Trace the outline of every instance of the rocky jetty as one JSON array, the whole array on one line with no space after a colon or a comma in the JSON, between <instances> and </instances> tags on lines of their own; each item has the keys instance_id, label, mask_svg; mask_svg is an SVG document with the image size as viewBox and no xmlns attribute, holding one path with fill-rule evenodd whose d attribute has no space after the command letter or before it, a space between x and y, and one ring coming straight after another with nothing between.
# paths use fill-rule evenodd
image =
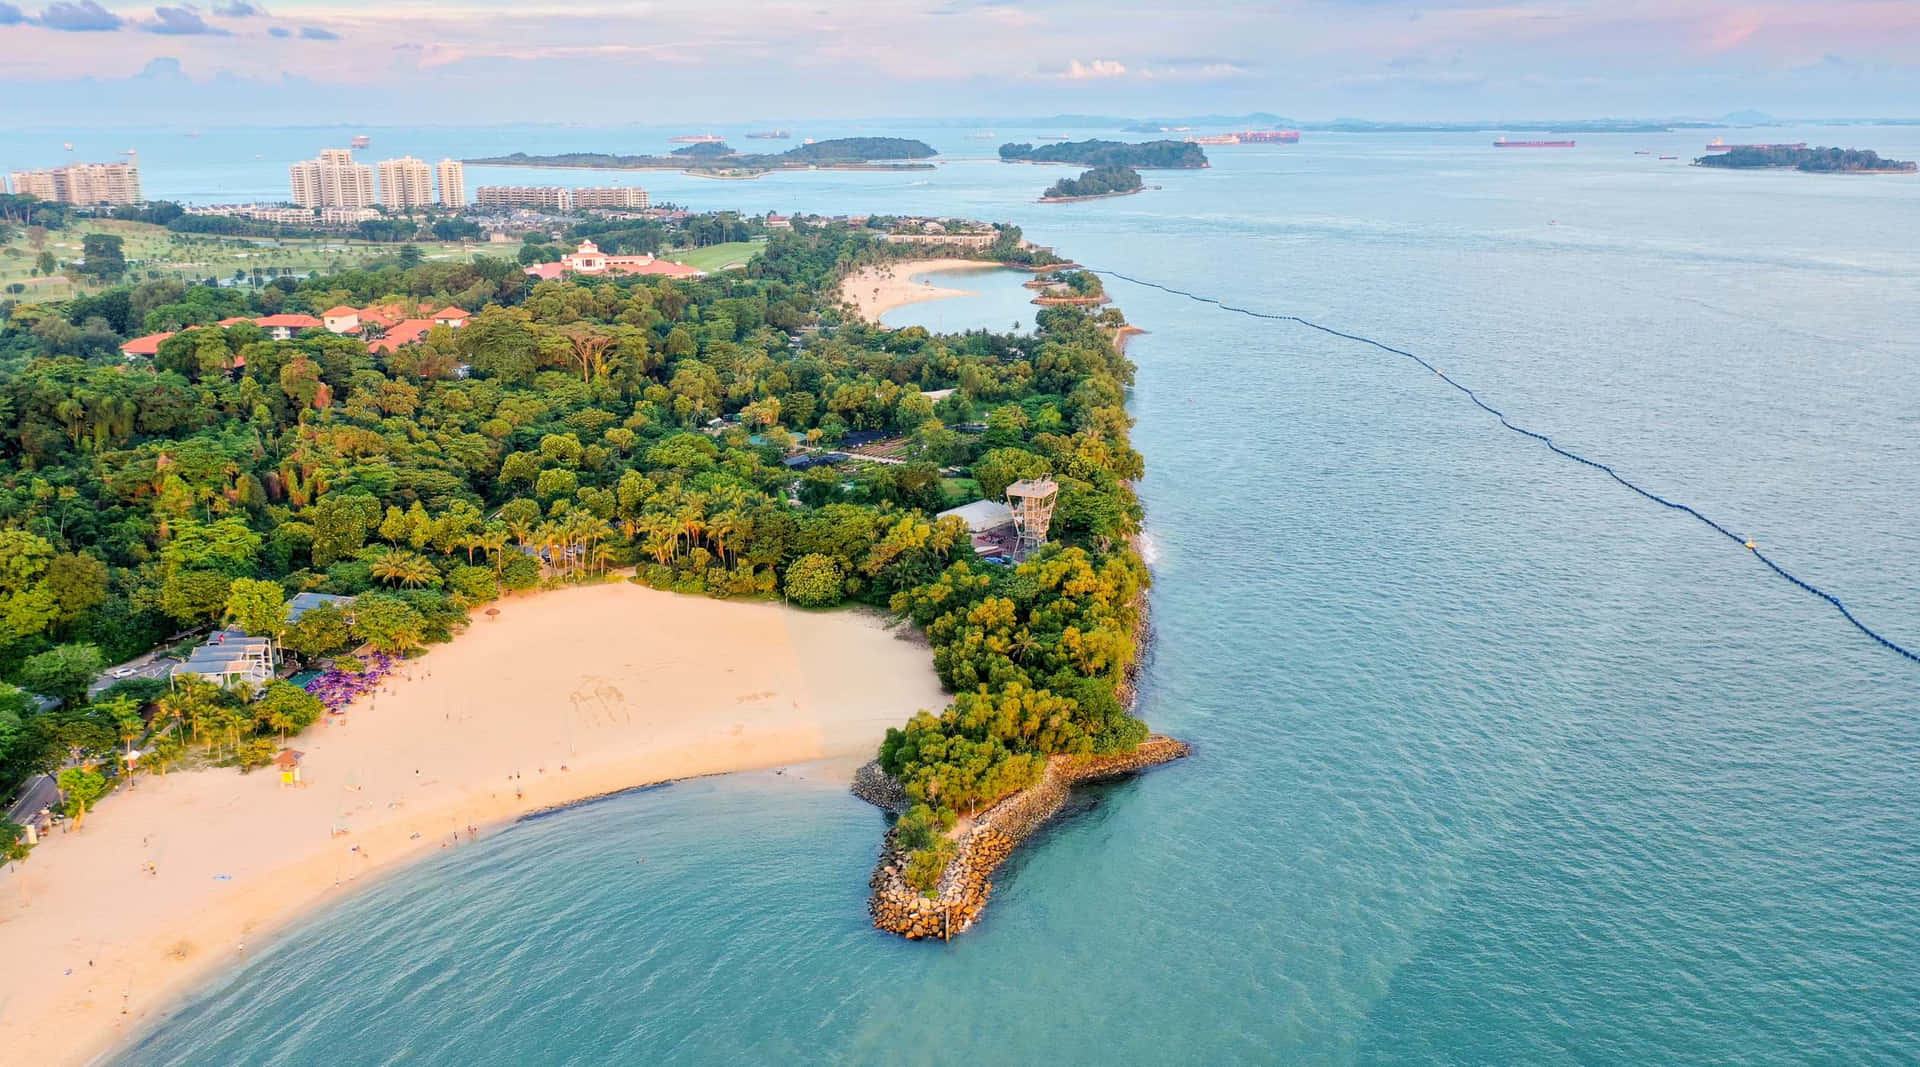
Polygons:
<instances>
[{"instance_id":1,"label":"rocky jetty","mask_svg":"<svg viewBox=\"0 0 1920 1067\"><path fill-rule=\"evenodd\" d=\"M868 905L875 927L909 939L948 938L967 929L978 917L992 894L992 874L1020 842L1062 807L1072 786L1122 777L1190 754L1190 746L1176 739L1154 735L1130 753L1101 757L1052 757L1039 783L1009 796L953 831L958 849L931 896L915 891L905 880L907 857L896 845L894 832L890 830L869 884L873 892ZM874 763L856 773L854 793L889 810L904 810L905 795L895 782L890 792L870 780L887 778ZM881 802L874 797L899 797L900 808ZM865 786L861 781L871 767L871 774Z\"/></svg>"}]
</instances>

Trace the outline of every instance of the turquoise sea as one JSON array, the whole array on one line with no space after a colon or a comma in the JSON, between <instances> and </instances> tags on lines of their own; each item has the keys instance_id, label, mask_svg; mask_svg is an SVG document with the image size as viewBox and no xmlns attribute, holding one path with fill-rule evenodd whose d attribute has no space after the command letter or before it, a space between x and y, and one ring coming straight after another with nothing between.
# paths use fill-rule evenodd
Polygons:
<instances>
[{"instance_id":1,"label":"turquoise sea","mask_svg":"<svg viewBox=\"0 0 1920 1067\"><path fill-rule=\"evenodd\" d=\"M1709 530L1503 429L1416 365L1373 349L1113 281L1111 290L1137 325L1136 442L1145 454L1157 633L1139 710L1158 728L1194 741L1193 759L1087 795L1008 864L984 922L953 944L909 945L869 930L862 903L883 817L812 773L738 775L637 792L527 822L407 870L304 922L118 1057L123 1064L402 1064L703 1062L1048 1063L1908 1063L1920 1058L1920 673ZM1920 644L1920 178L1716 173L1654 158L1695 155L1711 132L1582 137L1573 151L1492 150L1491 135L1308 135L1299 145L1210 149L1212 170L1153 174L1143 195L1062 206L1031 203L1056 171L959 160L926 174L800 173L727 183L649 172L632 180L691 208L954 214L1010 220L1080 261L1328 324L1420 352L1521 421L1719 518L1898 641ZM138 135L149 193L211 200L282 196L285 164L358 130L89 133L116 149ZM671 130L371 130L374 158L570 148L659 149ZM1730 131L1729 138L1837 143L1920 157L1920 127ZM889 322L1004 327L1019 302L999 290L896 312ZM922 134L951 156L985 156L996 142L874 125L859 132ZM69 135L8 131L0 154L23 157ZM572 172L521 173L514 180L592 182Z\"/></svg>"}]
</instances>

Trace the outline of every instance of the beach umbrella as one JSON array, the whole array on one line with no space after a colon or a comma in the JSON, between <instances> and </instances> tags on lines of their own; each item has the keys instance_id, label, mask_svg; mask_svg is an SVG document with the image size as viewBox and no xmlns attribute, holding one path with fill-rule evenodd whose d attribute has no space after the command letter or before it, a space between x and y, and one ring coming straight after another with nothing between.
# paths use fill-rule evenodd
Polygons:
<instances>
[{"instance_id":1,"label":"beach umbrella","mask_svg":"<svg viewBox=\"0 0 1920 1067\"><path fill-rule=\"evenodd\" d=\"M488 608L485 613L491 619L496 619L501 613L499 608Z\"/></svg>"}]
</instances>

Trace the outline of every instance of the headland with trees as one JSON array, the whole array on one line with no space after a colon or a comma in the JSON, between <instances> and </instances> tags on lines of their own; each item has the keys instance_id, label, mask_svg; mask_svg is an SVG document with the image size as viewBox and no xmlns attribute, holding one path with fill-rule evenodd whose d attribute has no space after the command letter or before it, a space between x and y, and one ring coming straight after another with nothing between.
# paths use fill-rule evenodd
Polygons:
<instances>
[{"instance_id":1,"label":"headland with trees","mask_svg":"<svg viewBox=\"0 0 1920 1067\"><path fill-rule=\"evenodd\" d=\"M747 176L788 169L859 169L914 170L931 169L933 165L924 161L938 154L933 148L918 140L889 137L854 137L823 140L797 146L777 154L739 153L722 142L701 142L675 149L666 155L628 155L594 152L562 153L532 155L521 153L464 160L466 164L546 168L613 170L665 169L707 174Z\"/></svg>"},{"instance_id":2,"label":"headland with trees","mask_svg":"<svg viewBox=\"0 0 1920 1067\"><path fill-rule=\"evenodd\" d=\"M1065 178L1055 182L1044 191L1041 200L1051 202L1064 202L1133 194L1141 191L1144 187L1141 177L1133 167L1124 165L1109 165L1086 170L1078 178Z\"/></svg>"},{"instance_id":3,"label":"headland with trees","mask_svg":"<svg viewBox=\"0 0 1920 1067\"><path fill-rule=\"evenodd\" d=\"M1693 161L1697 166L1727 169L1792 169L1808 173L1878 174L1917 172L1916 162L1885 159L1872 150L1830 148L1832 147L1800 148L1765 146L1736 146L1725 152L1703 156Z\"/></svg>"},{"instance_id":4,"label":"headland with trees","mask_svg":"<svg viewBox=\"0 0 1920 1067\"><path fill-rule=\"evenodd\" d=\"M144 280L59 305L0 304L0 349L17 355L0 382L0 623L0 790L52 771L73 824L139 776L190 767L250 769L279 758L327 708L328 690L453 638L488 604L509 593L618 578L689 596L782 601L811 610L855 602L885 609L925 628L952 702L889 733L880 760L912 802L894 834L924 891L966 839L961 821L1037 783L1049 767L1123 755L1146 735L1125 699L1142 632L1146 570L1131 545L1141 512L1129 483L1143 473L1124 404L1133 369L1111 342L1119 313L1045 307L1031 336L891 330L844 318L838 288L846 275L978 229L1014 263L1050 262L1012 229L910 220L876 227L800 217L743 270L696 279L616 277L537 281L508 259L424 263L397 253L362 268L241 289ZM192 642L216 626L272 637L289 660L349 681L220 688L203 679L101 681L102 665ZM980 559L961 521L936 512L1044 475L1060 488L1051 542L1017 565ZM315 328L278 341L242 318L263 312L270 294L278 309L310 313L382 302L477 309L463 329L441 325L391 350ZM173 331L151 359L127 360L111 345L74 348L72 333L124 339L154 328ZM284 599L299 592L347 598L288 622ZM696 216L659 223L673 243L720 219ZM833 447L880 438L887 463Z\"/></svg>"},{"instance_id":5,"label":"headland with trees","mask_svg":"<svg viewBox=\"0 0 1920 1067\"><path fill-rule=\"evenodd\" d=\"M998 151L1002 162L1075 164L1092 167L1125 166L1140 169L1198 169L1210 166L1203 147L1190 141L1158 140L1137 143L1091 139L1083 141L1035 145L1023 143L1003 144Z\"/></svg>"}]
</instances>

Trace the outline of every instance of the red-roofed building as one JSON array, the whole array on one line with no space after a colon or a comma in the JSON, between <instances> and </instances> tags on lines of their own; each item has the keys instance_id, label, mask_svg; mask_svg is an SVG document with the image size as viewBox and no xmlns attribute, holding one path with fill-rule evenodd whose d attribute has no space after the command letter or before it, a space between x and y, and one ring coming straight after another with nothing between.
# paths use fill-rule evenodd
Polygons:
<instances>
[{"instance_id":1,"label":"red-roofed building","mask_svg":"<svg viewBox=\"0 0 1920 1067\"><path fill-rule=\"evenodd\" d=\"M425 319L406 319L391 328L379 339L369 342L367 347L368 353L378 353L384 351L392 351L404 345L415 343L423 339L435 325L433 321Z\"/></svg>"},{"instance_id":2,"label":"red-roofed building","mask_svg":"<svg viewBox=\"0 0 1920 1067\"><path fill-rule=\"evenodd\" d=\"M359 332L361 324L360 313L357 309L343 305L339 305L321 312L321 319L325 329L336 334L350 334Z\"/></svg>"},{"instance_id":3,"label":"red-roofed building","mask_svg":"<svg viewBox=\"0 0 1920 1067\"><path fill-rule=\"evenodd\" d=\"M161 342L174 335L174 330L147 335L129 340L121 346L122 354L128 358L146 357L151 358L155 356Z\"/></svg>"},{"instance_id":4,"label":"red-roofed building","mask_svg":"<svg viewBox=\"0 0 1920 1067\"><path fill-rule=\"evenodd\" d=\"M284 313L264 317L254 320L255 324L266 330L273 339L280 340L288 340L296 333L308 329L319 328L324 325L321 319L309 315Z\"/></svg>"},{"instance_id":5,"label":"red-roofed building","mask_svg":"<svg viewBox=\"0 0 1920 1067\"><path fill-rule=\"evenodd\" d=\"M469 320L470 316L465 310L450 305L432 316L432 322L437 325L443 325L457 329L465 326Z\"/></svg>"},{"instance_id":6,"label":"red-roofed building","mask_svg":"<svg viewBox=\"0 0 1920 1067\"><path fill-rule=\"evenodd\" d=\"M250 318L242 316L236 316L220 320L217 325L223 328L245 323L250 324L255 321Z\"/></svg>"},{"instance_id":7,"label":"red-roofed building","mask_svg":"<svg viewBox=\"0 0 1920 1067\"><path fill-rule=\"evenodd\" d=\"M526 268L525 274L544 280L556 280L568 273L587 275L634 274L676 277L702 277L706 272L688 266L659 259L651 255L612 255L604 253L590 240L583 240L575 252L563 255L558 263L537 264Z\"/></svg>"},{"instance_id":8,"label":"red-roofed building","mask_svg":"<svg viewBox=\"0 0 1920 1067\"><path fill-rule=\"evenodd\" d=\"M362 326L383 329L390 327L408 317L407 312L397 304L384 304L361 308L358 313Z\"/></svg>"}]
</instances>

